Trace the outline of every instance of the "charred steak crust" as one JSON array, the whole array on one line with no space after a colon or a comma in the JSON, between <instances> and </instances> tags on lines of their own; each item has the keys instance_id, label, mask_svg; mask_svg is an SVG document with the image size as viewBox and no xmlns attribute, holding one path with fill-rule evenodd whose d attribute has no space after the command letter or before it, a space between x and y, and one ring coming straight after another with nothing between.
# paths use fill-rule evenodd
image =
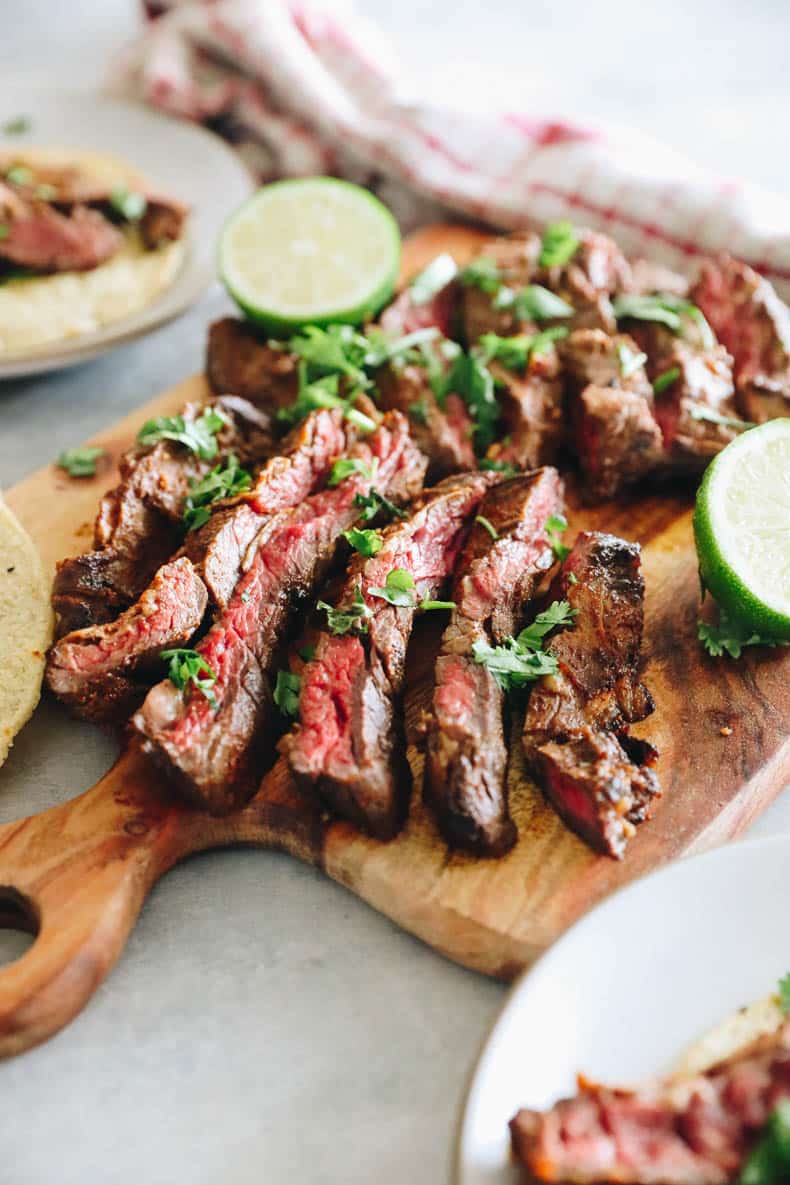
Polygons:
<instances>
[{"instance_id":1,"label":"charred steak crust","mask_svg":"<svg viewBox=\"0 0 790 1185\"><path fill-rule=\"evenodd\" d=\"M461 396L449 392L441 408L432 388L426 370L419 365L410 363L397 370L392 364L382 368L376 376L378 406L386 410L396 409L408 416L412 434L418 446L429 459L428 475L432 480L457 472L473 469L476 463L472 440L473 422Z\"/></svg>"},{"instance_id":2,"label":"charred steak crust","mask_svg":"<svg viewBox=\"0 0 790 1185\"><path fill-rule=\"evenodd\" d=\"M489 367L497 385L497 395L502 407L502 418L505 434L503 440L492 445L488 451L488 458L523 469L529 469L554 462L562 445L565 434L563 386L558 355L553 345L549 345L545 350L530 357L525 373L520 374L494 361Z\"/></svg>"},{"instance_id":3,"label":"charred steak crust","mask_svg":"<svg viewBox=\"0 0 790 1185\"><path fill-rule=\"evenodd\" d=\"M522 1108L509 1123L514 1157L531 1181L603 1185L614 1180L623 1185L723 1185L736 1180L775 1106L790 1096L790 1025L786 1022L775 1032L763 1036L702 1074L658 1080L638 1089L609 1088L580 1078L578 1095L561 1100L545 1113Z\"/></svg>"},{"instance_id":4,"label":"charred steak crust","mask_svg":"<svg viewBox=\"0 0 790 1185\"><path fill-rule=\"evenodd\" d=\"M392 497L409 498L421 487L425 461L411 442L406 421L399 413L389 413L375 433L352 446L349 454L363 461L369 475L355 472L338 486L306 497L299 505L270 515L256 539L256 548L225 609L196 648L217 676L211 691L216 707L197 688L181 693L167 680L154 687L131 723L143 739L144 748L172 774L177 784L192 801L218 815L236 808L254 792L262 760L269 755L277 728L272 718L269 676L283 636L293 616L295 601L309 597L333 559L342 531L354 524L360 512L354 496L369 492L372 464L377 461L376 488Z\"/></svg>"},{"instance_id":5,"label":"charred steak crust","mask_svg":"<svg viewBox=\"0 0 790 1185\"><path fill-rule=\"evenodd\" d=\"M124 453L119 466L121 481L102 498L94 527L94 551L59 562L53 587L52 603L58 618L58 634L111 620L131 605L149 584L157 570L177 549L183 535L181 515L191 481L199 480L223 457L234 451L243 465L261 460L272 451L267 418L245 400L233 398L214 401L229 421L218 435L218 457L206 462L176 442L162 441L145 451L135 446ZM202 405L188 404L182 411L186 420L193 419L203 411Z\"/></svg>"},{"instance_id":6,"label":"charred steak crust","mask_svg":"<svg viewBox=\"0 0 790 1185\"><path fill-rule=\"evenodd\" d=\"M545 530L546 519L563 509L563 486L555 469L547 468L504 482L485 493L479 512L497 533L496 540L482 522L475 521L456 566L452 597L457 604L445 633L437 662L432 707L426 723L425 795L436 813L440 831L449 844L482 855L500 855L514 846L517 831L510 817L506 793L507 752L503 724L504 695L490 672L473 659L472 647L477 639L498 643L516 632L541 577L555 561Z\"/></svg>"},{"instance_id":7,"label":"charred steak crust","mask_svg":"<svg viewBox=\"0 0 790 1185\"><path fill-rule=\"evenodd\" d=\"M655 773L645 767L656 755L650 746L635 746L627 735L627 726L653 711L651 696L639 679L643 618L644 581L640 572L640 546L600 532L581 532L552 585L549 598L566 600L577 613L573 626L556 633L546 647L558 659L558 674L542 678L531 691L522 735L527 758L544 792L565 822L591 846L611 856L621 857L636 824L648 817L652 800L660 793Z\"/></svg>"},{"instance_id":8,"label":"charred steak crust","mask_svg":"<svg viewBox=\"0 0 790 1185\"><path fill-rule=\"evenodd\" d=\"M208 381L213 391L218 394L229 392L243 397L273 412L290 405L295 401L298 393L298 360L295 355L284 349L269 345L249 323L235 317L227 317L213 323L209 329L205 369Z\"/></svg>"},{"instance_id":9,"label":"charred steak crust","mask_svg":"<svg viewBox=\"0 0 790 1185\"><path fill-rule=\"evenodd\" d=\"M136 602L113 622L71 632L54 644L47 658L46 681L51 691L77 715L95 722L107 722L128 714L142 699L146 689L145 673L159 670L159 655L163 649L186 646L201 625L208 601L205 586L188 559L180 557L159 569L150 585Z\"/></svg>"},{"instance_id":10,"label":"charred steak crust","mask_svg":"<svg viewBox=\"0 0 790 1185\"><path fill-rule=\"evenodd\" d=\"M384 532L382 549L373 559L356 558L351 564L339 607L349 608L360 589L369 613L366 635L321 633L314 658L304 669L300 702L300 723L283 745L299 787L317 796L338 814L381 839L391 838L404 822L412 779L405 753L401 706L406 654L416 607L394 606L367 591L385 585L388 572L399 567L410 573L415 582L415 602L436 596L452 570L468 524L490 483L489 474L473 473L450 477L421 496L408 520L395 522Z\"/></svg>"}]
</instances>

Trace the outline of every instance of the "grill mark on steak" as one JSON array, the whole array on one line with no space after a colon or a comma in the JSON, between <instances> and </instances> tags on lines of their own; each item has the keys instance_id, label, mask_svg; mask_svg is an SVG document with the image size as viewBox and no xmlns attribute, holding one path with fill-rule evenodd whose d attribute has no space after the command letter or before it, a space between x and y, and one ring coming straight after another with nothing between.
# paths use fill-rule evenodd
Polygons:
<instances>
[{"instance_id":1,"label":"grill mark on steak","mask_svg":"<svg viewBox=\"0 0 790 1185\"><path fill-rule=\"evenodd\" d=\"M561 1100L544 1113L522 1108L509 1123L514 1157L534 1181L602 1185L614 1180L625 1185L722 1185L736 1180L775 1107L790 1096L790 1026L786 1021L774 1032L761 1037L703 1073L660 1079L639 1089L610 1088L580 1078L578 1095Z\"/></svg>"},{"instance_id":2,"label":"grill mark on steak","mask_svg":"<svg viewBox=\"0 0 790 1185\"><path fill-rule=\"evenodd\" d=\"M555 560L544 529L547 518L563 509L563 487L556 470L548 468L503 482L486 493L479 512L498 532L496 541L481 522L475 522L460 555L452 589L456 606L444 635L435 671L435 687L426 730L425 795L436 811L440 831L449 844L482 855L500 855L512 847L518 835L510 817L506 793L507 752L503 727L504 695L490 671L473 659L472 648L477 640L499 643L507 636L515 634L539 580Z\"/></svg>"},{"instance_id":3,"label":"grill mark on steak","mask_svg":"<svg viewBox=\"0 0 790 1185\"><path fill-rule=\"evenodd\" d=\"M213 323L209 328L205 368L208 381L214 393L232 392L264 407L273 413L294 403L298 393L298 359L294 353L268 345L250 324L238 318L227 317Z\"/></svg>"},{"instance_id":4,"label":"grill mark on steak","mask_svg":"<svg viewBox=\"0 0 790 1185\"><path fill-rule=\"evenodd\" d=\"M551 344L547 349L530 357L525 374L521 375L496 362L489 363L489 369L497 385L497 396L501 404L505 439L490 446L487 454L489 458L524 469L529 469L553 462L557 456L565 434L563 388L557 351Z\"/></svg>"},{"instance_id":5,"label":"grill mark on steak","mask_svg":"<svg viewBox=\"0 0 790 1185\"><path fill-rule=\"evenodd\" d=\"M332 560L342 531L352 525L360 515L354 496L372 488L368 478L357 472L335 488L311 495L294 508L274 514L263 524L255 553L226 608L196 648L218 676L212 687L216 710L198 689L181 693L167 680L152 689L131 723L143 737L145 750L158 759L192 800L218 815L243 803L255 790L259 761L273 741L276 727L272 720L269 676L279 643L292 616L294 600L309 596ZM397 413L389 413L377 431L349 451L368 465L378 462L377 487L396 500L411 496L420 487L425 463L411 441L405 419Z\"/></svg>"},{"instance_id":6,"label":"grill mark on steak","mask_svg":"<svg viewBox=\"0 0 790 1185\"><path fill-rule=\"evenodd\" d=\"M739 411L746 420L757 422L788 415L790 408L790 309L781 301L771 283L745 264L725 255L716 260L703 262L697 283L691 291L691 298L702 310L717 336L733 357Z\"/></svg>"},{"instance_id":7,"label":"grill mark on steak","mask_svg":"<svg viewBox=\"0 0 790 1185\"><path fill-rule=\"evenodd\" d=\"M207 590L188 559L181 557L160 568L150 585L132 607L110 623L74 631L58 641L51 649L47 659L46 680L50 690L78 716L96 722L105 722L127 714L140 702L146 692L145 669L157 670L162 649L185 646L200 627L208 601Z\"/></svg>"},{"instance_id":8,"label":"grill mark on steak","mask_svg":"<svg viewBox=\"0 0 790 1185\"><path fill-rule=\"evenodd\" d=\"M135 601L152 579L156 570L175 552L183 536L181 514L191 481L200 479L227 454L234 451L243 465L263 458L271 449L267 418L246 401L234 398L217 400L213 405L224 411L229 421L218 435L219 454L213 461L204 461L178 443L163 440L146 451L134 446L123 455L119 466L121 482L102 497L94 529L94 551L61 561L57 567L51 600L58 618L58 636L75 629L107 622ZM203 411L202 405L188 404L183 410L184 419L193 419Z\"/></svg>"},{"instance_id":9,"label":"grill mark on steak","mask_svg":"<svg viewBox=\"0 0 790 1185\"><path fill-rule=\"evenodd\" d=\"M376 375L376 401L379 407L388 410L398 410L408 416L412 435L419 448L429 459L428 475L432 480L453 473L475 468L476 462L472 439L474 425L463 399L456 393L448 393L442 408L437 400L425 369L417 364L410 363L397 370L392 364L382 368ZM421 408L422 416L414 411L415 403Z\"/></svg>"},{"instance_id":10,"label":"grill mark on steak","mask_svg":"<svg viewBox=\"0 0 790 1185\"><path fill-rule=\"evenodd\" d=\"M415 582L415 602L436 596L453 567L469 519L475 512L491 479L487 474L473 473L451 477L423 494L407 521L393 523L384 533L382 550L372 559L354 558L338 606L348 608L360 588L369 612L368 631L364 638L349 634L337 637L325 631L319 637L315 657L303 670L299 725L283 745L299 787L325 801L336 813L384 840L392 837L402 824L408 807L411 776L405 752L401 706L406 654L416 608L394 606L368 593L369 588L385 585L388 572L399 567L410 573Z\"/></svg>"},{"instance_id":11,"label":"grill mark on steak","mask_svg":"<svg viewBox=\"0 0 790 1185\"><path fill-rule=\"evenodd\" d=\"M644 582L640 570L640 547L616 537L596 532L582 532L553 583L548 598L567 601L577 612L573 626L557 632L545 647L558 661L558 674L541 678L531 692L524 723L523 740L527 758L541 787L565 822L593 847L611 856L621 857L635 825L649 816L651 802L660 792L654 772L643 767L655 758L654 749L627 738L627 726L651 714L654 703L638 676L643 627Z\"/></svg>"}]
</instances>

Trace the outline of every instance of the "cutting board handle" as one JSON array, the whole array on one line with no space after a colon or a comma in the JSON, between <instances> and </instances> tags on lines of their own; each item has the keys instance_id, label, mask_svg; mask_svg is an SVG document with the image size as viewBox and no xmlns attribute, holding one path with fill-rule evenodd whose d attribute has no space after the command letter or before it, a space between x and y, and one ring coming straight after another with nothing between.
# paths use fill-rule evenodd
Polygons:
<instances>
[{"instance_id":1,"label":"cutting board handle","mask_svg":"<svg viewBox=\"0 0 790 1185\"><path fill-rule=\"evenodd\" d=\"M32 945L16 962L0 968L0 1056L8 1056L38 1044L71 1020L89 999L118 958L152 882L183 853L185 840L182 819L188 816L157 793L156 778L142 756L134 751L125 753L104 778L85 794L47 811L0 827L0 919L37 934Z\"/></svg>"}]
</instances>

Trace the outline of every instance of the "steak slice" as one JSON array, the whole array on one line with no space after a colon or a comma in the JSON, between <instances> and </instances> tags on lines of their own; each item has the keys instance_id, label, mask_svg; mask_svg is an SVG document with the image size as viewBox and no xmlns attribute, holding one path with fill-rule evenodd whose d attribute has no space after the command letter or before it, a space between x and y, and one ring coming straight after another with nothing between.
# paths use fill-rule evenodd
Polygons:
<instances>
[{"instance_id":1,"label":"steak slice","mask_svg":"<svg viewBox=\"0 0 790 1185\"><path fill-rule=\"evenodd\" d=\"M373 559L354 558L338 605L341 610L350 609L361 594L368 615L365 635L321 633L313 660L304 667L300 700L300 723L283 745L299 787L323 800L333 811L381 839L393 838L403 822L408 806L411 778L405 751L401 705L406 653L417 602L437 595L452 570L469 521L479 505L490 479L485 473L452 476L422 495L408 520L394 523L384 532L382 548ZM411 606L395 606L370 593L371 588L385 586L388 574L397 567L411 574L415 585Z\"/></svg>"},{"instance_id":2,"label":"steak slice","mask_svg":"<svg viewBox=\"0 0 790 1185\"><path fill-rule=\"evenodd\" d=\"M690 296L702 310L716 334L733 358L739 410L746 420L756 422L790 414L790 311L768 281L747 265L724 255L717 260L703 262L699 278Z\"/></svg>"},{"instance_id":3,"label":"steak slice","mask_svg":"<svg viewBox=\"0 0 790 1185\"><path fill-rule=\"evenodd\" d=\"M147 450L134 446L120 459L120 483L102 497L94 529L94 551L59 562L53 587L52 603L58 618L58 635L111 620L134 602L151 581L156 571L177 549L183 537L181 515L191 482L200 480L223 457L234 451L243 465L262 459L271 449L267 418L246 401L232 398L217 400L213 405L226 416L227 424L218 435L218 457L206 462L177 442L162 441ZM204 410L200 404L189 404L182 410L185 420L192 420Z\"/></svg>"},{"instance_id":4,"label":"steak slice","mask_svg":"<svg viewBox=\"0 0 790 1185\"><path fill-rule=\"evenodd\" d=\"M401 292L379 317L379 324L385 333L394 338L406 335L421 329L435 327L446 337L453 337L460 294L457 280L453 279L439 289L431 299L423 302L417 302L410 286Z\"/></svg>"},{"instance_id":5,"label":"steak slice","mask_svg":"<svg viewBox=\"0 0 790 1185\"><path fill-rule=\"evenodd\" d=\"M200 627L208 601L205 586L187 558L178 558L160 568L151 584L133 606L110 623L74 631L56 642L48 654L46 678L50 690L79 716L95 722L105 722L128 714L142 699L147 688L144 679L137 680L131 676L158 669L160 652L164 649L185 646Z\"/></svg>"},{"instance_id":6,"label":"steak slice","mask_svg":"<svg viewBox=\"0 0 790 1185\"><path fill-rule=\"evenodd\" d=\"M703 1073L659 1079L638 1089L611 1088L579 1078L579 1094L559 1101L545 1113L522 1108L509 1123L514 1157L530 1181L583 1185L603 1185L615 1181L623 1185L723 1185L736 1181L775 1107L790 1096L790 1025L785 1022L773 1033L766 1034Z\"/></svg>"},{"instance_id":7,"label":"steak slice","mask_svg":"<svg viewBox=\"0 0 790 1185\"><path fill-rule=\"evenodd\" d=\"M0 221L7 232L0 239L0 259L16 266L47 273L90 270L104 262L119 250L124 241L121 232L99 212L78 204L68 213L62 213L45 202L25 198L0 179Z\"/></svg>"},{"instance_id":8,"label":"steak slice","mask_svg":"<svg viewBox=\"0 0 790 1185\"><path fill-rule=\"evenodd\" d=\"M259 534L255 551L225 610L196 648L217 677L211 688L213 704L197 687L183 693L167 680L152 689L131 723L142 737L144 749L168 769L189 799L219 815L243 803L255 791L260 759L270 747L277 730L271 712L270 673L297 599L308 597L329 566L343 530L351 527L360 514L354 496L370 492L370 470L377 461L376 488L400 501L416 492L422 481L425 463L410 440L406 420L397 413L390 413L374 434L353 446L349 454L368 466L368 475L355 472L334 489L326 489L303 500L298 506L270 515Z\"/></svg>"},{"instance_id":9,"label":"steak slice","mask_svg":"<svg viewBox=\"0 0 790 1185\"><path fill-rule=\"evenodd\" d=\"M491 362L488 367L497 385L497 396L501 404L505 437L488 448L488 458L523 469L529 469L555 461L565 435L563 387L557 351L553 344L549 344L541 352L530 354L525 373L520 373L506 367L499 362Z\"/></svg>"},{"instance_id":10,"label":"steak slice","mask_svg":"<svg viewBox=\"0 0 790 1185\"><path fill-rule=\"evenodd\" d=\"M215 607L225 609L245 564L246 558L267 518L277 512L297 505L325 483L333 460L345 452L351 442L340 409L321 409L311 413L295 427L283 443L281 453L271 458L258 474L251 489L236 498L219 504L204 525L187 535L182 552L192 560L206 585Z\"/></svg>"},{"instance_id":11,"label":"steak slice","mask_svg":"<svg viewBox=\"0 0 790 1185\"><path fill-rule=\"evenodd\" d=\"M235 317L227 317L213 323L209 329L205 369L209 385L216 394L231 392L263 406L272 414L296 401L299 386L297 357L283 348L267 343L249 323Z\"/></svg>"},{"instance_id":12,"label":"steak slice","mask_svg":"<svg viewBox=\"0 0 790 1185\"><path fill-rule=\"evenodd\" d=\"M533 232L523 231L489 240L482 247L476 261L489 260L496 266L504 284L516 290L532 282L537 272L541 246L541 237ZM474 345L482 334L492 332L507 337L521 332L533 333L537 328L533 322L519 320L511 309L499 309L495 307L495 293L487 293L475 284L462 284L462 313L464 337L469 346Z\"/></svg>"},{"instance_id":13,"label":"steak slice","mask_svg":"<svg viewBox=\"0 0 790 1185\"><path fill-rule=\"evenodd\" d=\"M506 790L507 753L503 725L504 695L488 669L474 660L472 648L476 640L499 643L517 631L540 578L555 561L545 530L546 519L563 509L563 487L556 470L547 467L502 483L487 491L456 568L453 587L455 605L436 664L432 709L427 719L425 793L434 808L442 835L450 845L482 855L500 855L512 847L518 835L509 814ZM494 540L482 517L497 534Z\"/></svg>"},{"instance_id":14,"label":"steak slice","mask_svg":"<svg viewBox=\"0 0 790 1185\"><path fill-rule=\"evenodd\" d=\"M387 410L398 410L408 416L412 435L419 448L429 459L428 476L433 479L457 472L476 468L476 462L472 439L474 425L463 400L457 393L448 393L441 407L434 393L426 369L416 363L408 363L400 368L390 364L380 369L376 375L377 405Z\"/></svg>"},{"instance_id":15,"label":"steak slice","mask_svg":"<svg viewBox=\"0 0 790 1185\"><path fill-rule=\"evenodd\" d=\"M539 268L535 281L546 286L574 307L572 323L575 328L599 328L611 333L615 331L616 324L610 298L614 295L632 289L632 278L630 265L618 246L609 236L584 228L574 230L580 246L566 264Z\"/></svg>"},{"instance_id":16,"label":"steak slice","mask_svg":"<svg viewBox=\"0 0 790 1185\"><path fill-rule=\"evenodd\" d=\"M653 749L628 737L626 727L652 713L653 701L638 676L643 627L644 582L640 570L640 547L616 537L596 532L582 532L553 583L548 598L568 601L576 613L573 627L557 631L545 648L557 659L558 674L541 678L531 692L524 723L523 740L527 757L541 787L565 822L593 848L620 858L636 824L648 817L652 799L660 793L655 773L643 767L656 757Z\"/></svg>"}]
</instances>

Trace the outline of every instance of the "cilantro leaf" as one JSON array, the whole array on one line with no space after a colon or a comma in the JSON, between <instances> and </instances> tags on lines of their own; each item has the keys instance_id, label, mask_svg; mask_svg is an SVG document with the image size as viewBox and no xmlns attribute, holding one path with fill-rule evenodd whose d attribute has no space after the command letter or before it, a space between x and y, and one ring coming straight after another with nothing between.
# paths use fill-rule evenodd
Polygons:
<instances>
[{"instance_id":1,"label":"cilantro leaf","mask_svg":"<svg viewBox=\"0 0 790 1185\"><path fill-rule=\"evenodd\" d=\"M579 610L572 609L568 601L553 601L544 612L538 614L532 624L526 627L519 633L517 641L520 646L534 649L538 649L545 635L553 629L558 627L571 625Z\"/></svg>"},{"instance_id":2,"label":"cilantro leaf","mask_svg":"<svg viewBox=\"0 0 790 1185\"><path fill-rule=\"evenodd\" d=\"M428 303L458 275L458 266L455 260L447 253L442 253L433 260L419 273L414 277L409 286L412 303L416 305L423 305Z\"/></svg>"},{"instance_id":3,"label":"cilantro leaf","mask_svg":"<svg viewBox=\"0 0 790 1185\"><path fill-rule=\"evenodd\" d=\"M779 980L778 984L780 1004L781 1009L784 1015L790 1015L790 971Z\"/></svg>"},{"instance_id":4,"label":"cilantro leaf","mask_svg":"<svg viewBox=\"0 0 790 1185\"><path fill-rule=\"evenodd\" d=\"M0 132L8 136L15 136L24 134L31 130L32 126L32 122L29 116L21 115L7 121L0 126Z\"/></svg>"},{"instance_id":5,"label":"cilantro leaf","mask_svg":"<svg viewBox=\"0 0 790 1185\"><path fill-rule=\"evenodd\" d=\"M375 478L375 473L378 465L375 457L372 464L368 464L360 458L354 457L341 457L333 463L328 480L328 485L335 488L343 481L355 474L361 475L368 481L372 482Z\"/></svg>"},{"instance_id":6,"label":"cilantro leaf","mask_svg":"<svg viewBox=\"0 0 790 1185\"><path fill-rule=\"evenodd\" d=\"M566 327L555 327L532 335L518 335L504 337L491 332L481 335L478 344L481 359L486 363L493 360L500 361L508 369L525 371L533 357L546 353L553 343L566 337L569 331Z\"/></svg>"},{"instance_id":7,"label":"cilantro leaf","mask_svg":"<svg viewBox=\"0 0 790 1185\"><path fill-rule=\"evenodd\" d=\"M395 568L388 573L383 587L377 586L368 588L367 592L369 596L380 598L392 605L398 607L414 607L416 602L414 579L409 572L401 568Z\"/></svg>"},{"instance_id":8,"label":"cilantro leaf","mask_svg":"<svg viewBox=\"0 0 790 1185\"><path fill-rule=\"evenodd\" d=\"M369 346L367 338L354 327L346 324L336 324L323 328L308 325L288 342L288 348L299 357L308 369L308 379L312 380L330 375L345 376L355 388L364 389L372 385L363 368Z\"/></svg>"},{"instance_id":9,"label":"cilantro leaf","mask_svg":"<svg viewBox=\"0 0 790 1185\"><path fill-rule=\"evenodd\" d=\"M570 552L570 548L562 543L560 536L566 530L568 525L567 520L563 514L553 514L546 520L545 527L545 531L551 547L556 559L562 562Z\"/></svg>"},{"instance_id":10,"label":"cilantro leaf","mask_svg":"<svg viewBox=\"0 0 790 1185\"><path fill-rule=\"evenodd\" d=\"M721 657L726 654L733 659L739 659L745 646L764 645L770 647L790 644L789 642L760 635L730 617L724 610L720 608L718 625L700 620L697 628L698 638L706 651L712 657Z\"/></svg>"},{"instance_id":11,"label":"cilantro leaf","mask_svg":"<svg viewBox=\"0 0 790 1185\"><path fill-rule=\"evenodd\" d=\"M20 186L29 186L33 180L33 175L30 169L23 165L15 165L8 169L4 175L6 180L15 185Z\"/></svg>"},{"instance_id":12,"label":"cilantro leaf","mask_svg":"<svg viewBox=\"0 0 790 1185\"><path fill-rule=\"evenodd\" d=\"M499 533L490 521L490 520L481 515L476 516L474 521L482 526L489 534L494 541L499 540Z\"/></svg>"},{"instance_id":13,"label":"cilantro leaf","mask_svg":"<svg viewBox=\"0 0 790 1185\"><path fill-rule=\"evenodd\" d=\"M239 465L238 458L232 453L200 480L190 479L190 491L186 499L183 518L187 531L192 531L205 524L211 516L210 507L219 500L237 495L250 488L252 480L250 473Z\"/></svg>"},{"instance_id":14,"label":"cilantro leaf","mask_svg":"<svg viewBox=\"0 0 790 1185\"><path fill-rule=\"evenodd\" d=\"M446 601L436 600L425 598L416 606L422 611L445 610L452 610L456 608L456 603L453 601Z\"/></svg>"},{"instance_id":15,"label":"cilantro leaf","mask_svg":"<svg viewBox=\"0 0 790 1185\"><path fill-rule=\"evenodd\" d=\"M546 228L543 235L539 263L541 267L565 266L575 254L580 244L571 221L562 220L549 224Z\"/></svg>"},{"instance_id":16,"label":"cilantro leaf","mask_svg":"<svg viewBox=\"0 0 790 1185\"><path fill-rule=\"evenodd\" d=\"M380 534L377 530L353 527L343 532L344 537L357 552L368 558L375 556L381 550L383 543Z\"/></svg>"},{"instance_id":17,"label":"cilantro leaf","mask_svg":"<svg viewBox=\"0 0 790 1185\"><path fill-rule=\"evenodd\" d=\"M515 466L510 463L493 458L486 457L479 461L478 466L481 471L495 471L501 473L504 479L508 479L518 475L521 471Z\"/></svg>"},{"instance_id":18,"label":"cilantro leaf","mask_svg":"<svg viewBox=\"0 0 790 1185\"><path fill-rule=\"evenodd\" d=\"M494 394L494 381L483 359L473 353L460 353L456 358L447 377L446 391L458 394L464 401L474 422L474 437L476 452L483 453L494 440L496 433L496 426L500 416L500 405Z\"/></svg>"},{"instance_id":19,"label":"cilantro leaf","mask_svg":"<svg viewBox=\"0 0 790 1185\"><path fill-rule=\"evenodd\" d=\"M743 431L756 427L755 423L723 415L702 404L695 404L690 409L690 414L693 419L699 421L703 421Z\"/></svg>"},{"instance_id":20,"label":"cilantro leaf","mask_svg":"<svg viewBox=\"0 0 790 1185\"><path fill-rule=\"evenodd\" d=\"M190 683L200 690L213 708L217 708L217 700L212 688L217 679L216 674L206 660L196 650L179 648L165 650L160 653L161 659L169 663L168 678L181 691L186 690Z\"/></svg>"},{"instance_id":21,"label":"cilantro leaf","mask_svg":"<svg viewBox=\"0 0 790 1185\"><path fill-rule=\"evenodd\" d=\"M88 446L69 449L60 453L55 464L64 470L72 477L87 477L94 476L96 472L96 465L98 458L104 455L105 450L98 446Z\"/></svg>"},{"instance_id":22,"label":"cilantro leaf","mask_svg":"<svg viewBox=\"0 0 790 1185\"><path fill-rule=\"evenodd\" d=\"M669 293L658 293L654 294L623 294L615 298L613 305L614 314L617 320L629 319L661 323L676 334L682 334L684 330L684 318L695 323L699 332L704 348L710 348L715 345L715 337L701 310L692 302L685 298Z\"/></svg>"},{"instance_id":23,"label":"cilantro leaf","mask_svg":"<svg viewBox=\"0 0 790 1185\"><path fill-rule=\"evenodd\" d=\"M147 421L140 430L137 439L139 444L144 447L151 447L163 440L171 440L182 444L203 460L213 460L218 452L217 434L227 423L227 417L215 408L206 408L197 419L188 420L182 415L155 418Z\"/></svg>"},{"instance_id":24,"label":"cilantro leaf","mask_svg":"<svg viewBox=\"0 0 790 1185\"><path fill-rule=\"evenodd\" d=\"M345 610L336 609L324 601L317 601L317 608L326 612L328 628L333 635L344 635L352 631L361 634L368 632L368 622L371 615L371 610L366 604L359 587L356 588L351 607Z\"/></svg>"},{"instance_id":25,"label":"cilantro leaf","mask_svg":"<svg viewBox=\"0 0 790 1185\"><path fill-rule=\"evenodd\" d=\"M375 489L371 489L368 494L356 493L353 504L362 510L362 522L370 522L382 509L395 518L404 519L408 517L408 513L400 508Z\"/></svg>"},{"instance_id":26,"label":"cilantro leaf","mask_svg":"<svg viewBox=\"0 0 790 1185\"><path fill-rule=\"evenodd\" d=\"M474 660L489 670L503 691L510 692L523 688L543 676L557 674L558 666L555 656L542 650L544 636L555 628L572 624L576 613L566 601L552 603L544 613L538 614L533 623L520 632L517 638L507 637L501 645L493 646L484 640L479 640L471 647Z\"/></svg>"},{"instance_id":27,"label":"cilantro leaf","mask_svg":"<svg viewBox=\"0 0 790 1185\"><path fill-rule=\"evenodd\" d=\"M647 360L647 353L634 351L626 342L620 342L617 346L617 354L619 367L622 378L626 379L632 377L644 364Z\"/></svg>"},{"instance_id":28,"label":"cilantro leaf","mask_svg":"<svg viewBox=\"0 0 790 1185\"><path fill-rule=\"evenodd\" d=\"M117 185L111 190L109 198L110 204L117 213L127 221L134 222L139 221L145 213L147 208L147 200L142 193L131 190L126 185Z\"/></svg>"},{"instance_id":29,"label":"cilantro leaf","mask_svg":"<svg viewBox=\"0 0 790 1185\"><path fill-rule=\"evenodd\" d=\"M659 374L653 381L653 388L654 394L658 395L662 393L675 383L681 376L681 371L679 367L674 366Z\"/></svg>"},{"instance_id":30,"label":"cilantro leaf","mask_svg":"<svg viewBox=\"0 0 790 1185\"><path fill-rule=\"evenodd\" d=\"M306 663L310 662L315 658L316 650L316 645L308 645L299 649L298 654L301 659Z\"/></svg>"},{"instance_id":31,"label":"cilantro leaf","mask_svg":"<svg viewBox=\"0 0 790 1185\"><path fill-rule=\"evenodd\" d=\"M368 347L364 360L366 365L372 368L377 368L388 362L406 358L411 352L419 349L435 341L442 336L437 327L426 327L396 338L391 338L379 329L371 329L367 337Z\"/></svg>"},{"instance_id":32,"label":"cilantro leaf","mask_svg":"<svg viewBox=\"0 0 790 1185\"><path fill-rule=\"evenodd\" d=\"M491 295L496 295L502 283L502 274L494 261L487 257L482 256L468 264L461 270L458 277L461 284L466 287L477 287L485 293Z\"/></svg>"},{"instance_id":33,"label":"cilantro leaf","mask_svg":"<svg viewBox=\"0 0 790 1185\"><path fill-rule=\"evenodd\" d=\"M294 718L299 715L299 699L301 688L301 676L286 670L282 669L278 671L273 696L274 702L283 716Z\"/></svg>"},{"instance_id":34,"label":"cilantro leaf","mask_svg":"<svg viewBox=\"0 0 790 1185\"><path fill-rule=\"evenodd\" d=\"M752 1149L741 1171L739 1179L740 1185L784 1185L790 1178L790 1099L783 1099L778 1104L770 1116L758 1142Z\"/></svg>"},{"instance_id":35,"label":"cilantro leaf","mask_svg":"<svg viewBox=\"0 0 790 1185\"><path fill-rule=\"evenodd\" d=\"M501 287L494 300L494 308L499 309L510 309L519 320L542 321L573 316L574 307L545 287L535 284L530 284L516 291L506 286Z\"/></svg>"},{"instance_id":36,"label":"cilantro leaf","mask_svg":"<svg viewBox=\"0 0 790 1185\"><path fill-rule=\"evenodd\" d=\"M415 422L425 426L428 422L428 411L427 406L424 400L418 400L409 405L408 410L409 415Z\"/></svg>"}]
</instances>

